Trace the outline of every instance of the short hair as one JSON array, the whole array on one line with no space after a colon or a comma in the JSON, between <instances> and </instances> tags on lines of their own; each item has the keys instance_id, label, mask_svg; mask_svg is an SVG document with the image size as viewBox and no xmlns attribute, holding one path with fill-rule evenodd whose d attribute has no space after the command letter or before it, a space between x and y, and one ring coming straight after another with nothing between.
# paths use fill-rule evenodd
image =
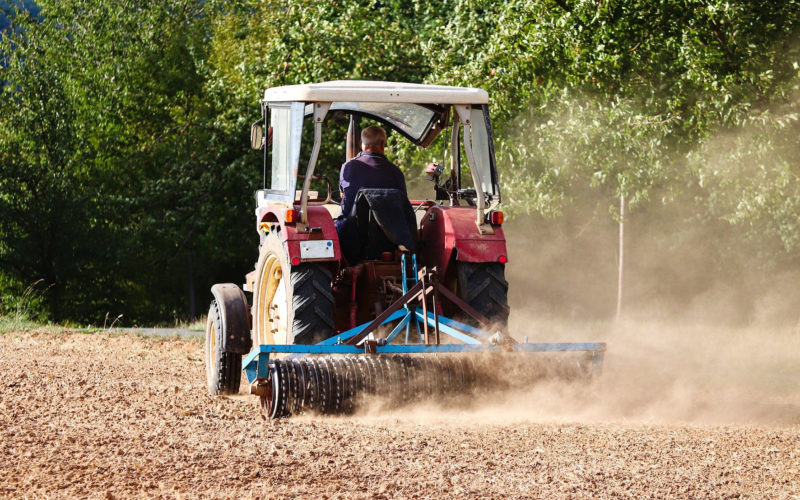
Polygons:
<instances>
[{"instance_id":1,"label":"short hair","mask_svg":"<svg viewBox=\"0 0 800 500\"><path fill-rule=\"evenodd\" d=\"M361 140L363 148L379 146L380 145L385 145L386 141L386 132L382 127L373 125L363 129L361 133Z\"/></svg>"}]
</instances>

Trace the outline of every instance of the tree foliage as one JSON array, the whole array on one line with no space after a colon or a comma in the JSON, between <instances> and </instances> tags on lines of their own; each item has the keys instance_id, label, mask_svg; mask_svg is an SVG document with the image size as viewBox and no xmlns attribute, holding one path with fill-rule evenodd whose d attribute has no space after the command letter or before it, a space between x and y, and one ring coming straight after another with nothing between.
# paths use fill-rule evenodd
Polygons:
<instances>
[{"instance_id":1,"label":"tree foliage","mask_svg":"<svg viewBox=\"0 0 800 500\"><path fill-rule=\"evenodd\" d=\"M260 158L246 149L249 124L259 117L259 95L270 86L338 79L371 79L479 86L489 91L506 212L557 217L589 192L603 200L601 210L612 210L622 194L636 211L684 204L695 219L740 228L741 239L781 242L764 260L796 262L800 253L800 119L800 1L739 2L679 0L588 1L562 0L493 2L476 0L415 1L147 0L41 0L36 17L9 2L4 11L9 24L0 42L2 95L0 103L0 295L8 295L41 278L46 286L47 313L53 318L97 322L107 313L124 313L127 322L155 321L187 315L189 290L196 290L201 304L208 284L244 275L255 257L251 194L260 183ZM343 156L342 137L328 136L322 161L333 175ZM395 155L411 176L427 154L395 143Z\"/></svg>"},{"instance_id":2,"label":"tree foliage","mask_svg":"<svg viewBox=\"0 0 800 500\"><path fill-rule=\"evenodd\" d=\"M3 73L2 132L0 139L0 231L3 243L0 251L3 273L23 285L43 277L52 317L96 321L107 313L122 313L138 322L185 314L189 274L201 284L220 271L243 270L246 245L239 237L247 225L240 215L248 211L247 194L256 185L241 164L249 161L241 141L216 125L216 104L205 89L205 64L210 25L203 2L178 0L142 6L137 2L40 2L42 20L21 13L14 19L18 29L4 39L2 49L10 61Z\"/></svg>"}]
</instances>

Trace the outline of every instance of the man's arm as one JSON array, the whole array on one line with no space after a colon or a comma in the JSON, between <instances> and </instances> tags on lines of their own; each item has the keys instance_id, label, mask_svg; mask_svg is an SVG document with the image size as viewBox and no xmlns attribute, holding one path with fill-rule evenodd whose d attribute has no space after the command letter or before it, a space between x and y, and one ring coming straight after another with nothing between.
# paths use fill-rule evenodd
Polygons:
<instances>
[{"instance_id":1,"label":"man's arm","mask_svg":"<svg viewBox=\"0 0 800 500\"><path fill-rule=\"evenodd\" d=\"M348 162L342 165L340 172L339 187L341 198L341 206L342 210L341 215L347 217L349 215L353 202L348 195L348 187L350 186L349 177L349 167Z\"/></svg>"}]
</instances>

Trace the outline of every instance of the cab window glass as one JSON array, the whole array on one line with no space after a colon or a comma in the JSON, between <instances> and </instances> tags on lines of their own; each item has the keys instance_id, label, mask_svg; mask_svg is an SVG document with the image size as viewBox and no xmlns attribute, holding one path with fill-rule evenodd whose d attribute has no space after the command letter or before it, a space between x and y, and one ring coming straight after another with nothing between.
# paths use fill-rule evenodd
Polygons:
<instances>
[{"instance_id":1,"label":"cab window glass","mask_svg":"<svg viewBox=\"0 0 800 500\"><path fill-rule=\"evenodd\" d=\"M405 134L414 141L422 140L433 121L441 115L421 105L406 103L381 103L359 102L334 102L329 111L352 111L364 116L383 121ZM307 105L305 111L306 116L313 114L313 106Z\"/></svg>"},{"instance_id":2,"label":"cab window glass","mask_svg":"<svg viewBox=\"0 0 800 500\"><path fill-rule=\"evenodd\" d=\"M270 190L279 191L289 191L290 150L289 134L290 136L290 108L286 107L274 107L271 109L270 124L272 128L272 144L271 181L269 187Z\"/></svg>"},{"instance_id":3,"label":"cab window glass","mask_svg":"<svg viewBox=\"0 0 800 500\"><path fill-rule=\"evenodd\" d=\"M481 179L483 192L488 193L493 193L491 174L489 140L482 108L472 107L470 119L471 125L471 145L476 165Z\"/></svg>"}]
</instances>

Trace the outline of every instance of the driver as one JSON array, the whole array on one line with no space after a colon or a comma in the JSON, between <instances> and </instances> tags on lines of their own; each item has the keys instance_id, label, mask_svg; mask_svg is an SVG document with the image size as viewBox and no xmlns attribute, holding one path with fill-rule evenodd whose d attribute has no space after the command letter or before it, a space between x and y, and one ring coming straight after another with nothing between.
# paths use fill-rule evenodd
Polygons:
<instances>
[{"instance_id":1,"label":"driver","mask_svg":"<svg viewBox=\"0 0 800 500\"><path fill-rule=\"evenodd\" d=\"M357 227L358 221L354 208L358 193L363 190L391 190L398 195L402 193L401 200L397 197L391 202L391 197L387 191L386 197L381 200L380 196L369 201L372 211L377 208L371 204L376 201L382 208L386 217L383 222L389 224L389 229L383 227L385 231L401 231L404 225L414 226L414 215L408 200L404 175L399 168L386 158L384 154L386 142L386 131L378 126L371 126L364 129L361 134L362 151L342 166L340 173L340 186L342 215L336 219L335 223L341 247L348 262L354 263L361 259L370 247L363 247L364 243ZM405 238L405 244L398 243L399 248L413 248L413 242ZM393 206L392 203L401 203L406 206Z\"/></svg>"},{"instance_id":2,"label":"driver","mask_svg":"<svg viewBox=\"0 0 800 500\"><path fill-rule=\"evenodd\" d=\"M398 189L407 195L405 178L401 170L384 156L386 141L386 131L380 126L369 126L361 132L362 151L352 159L343 164L340 173L340 186L342 214L342 218L337 221L337 230L341 227L345 219L350 216L357 192L364 188L387 189Z\"/></svg>"}]
</instances>

